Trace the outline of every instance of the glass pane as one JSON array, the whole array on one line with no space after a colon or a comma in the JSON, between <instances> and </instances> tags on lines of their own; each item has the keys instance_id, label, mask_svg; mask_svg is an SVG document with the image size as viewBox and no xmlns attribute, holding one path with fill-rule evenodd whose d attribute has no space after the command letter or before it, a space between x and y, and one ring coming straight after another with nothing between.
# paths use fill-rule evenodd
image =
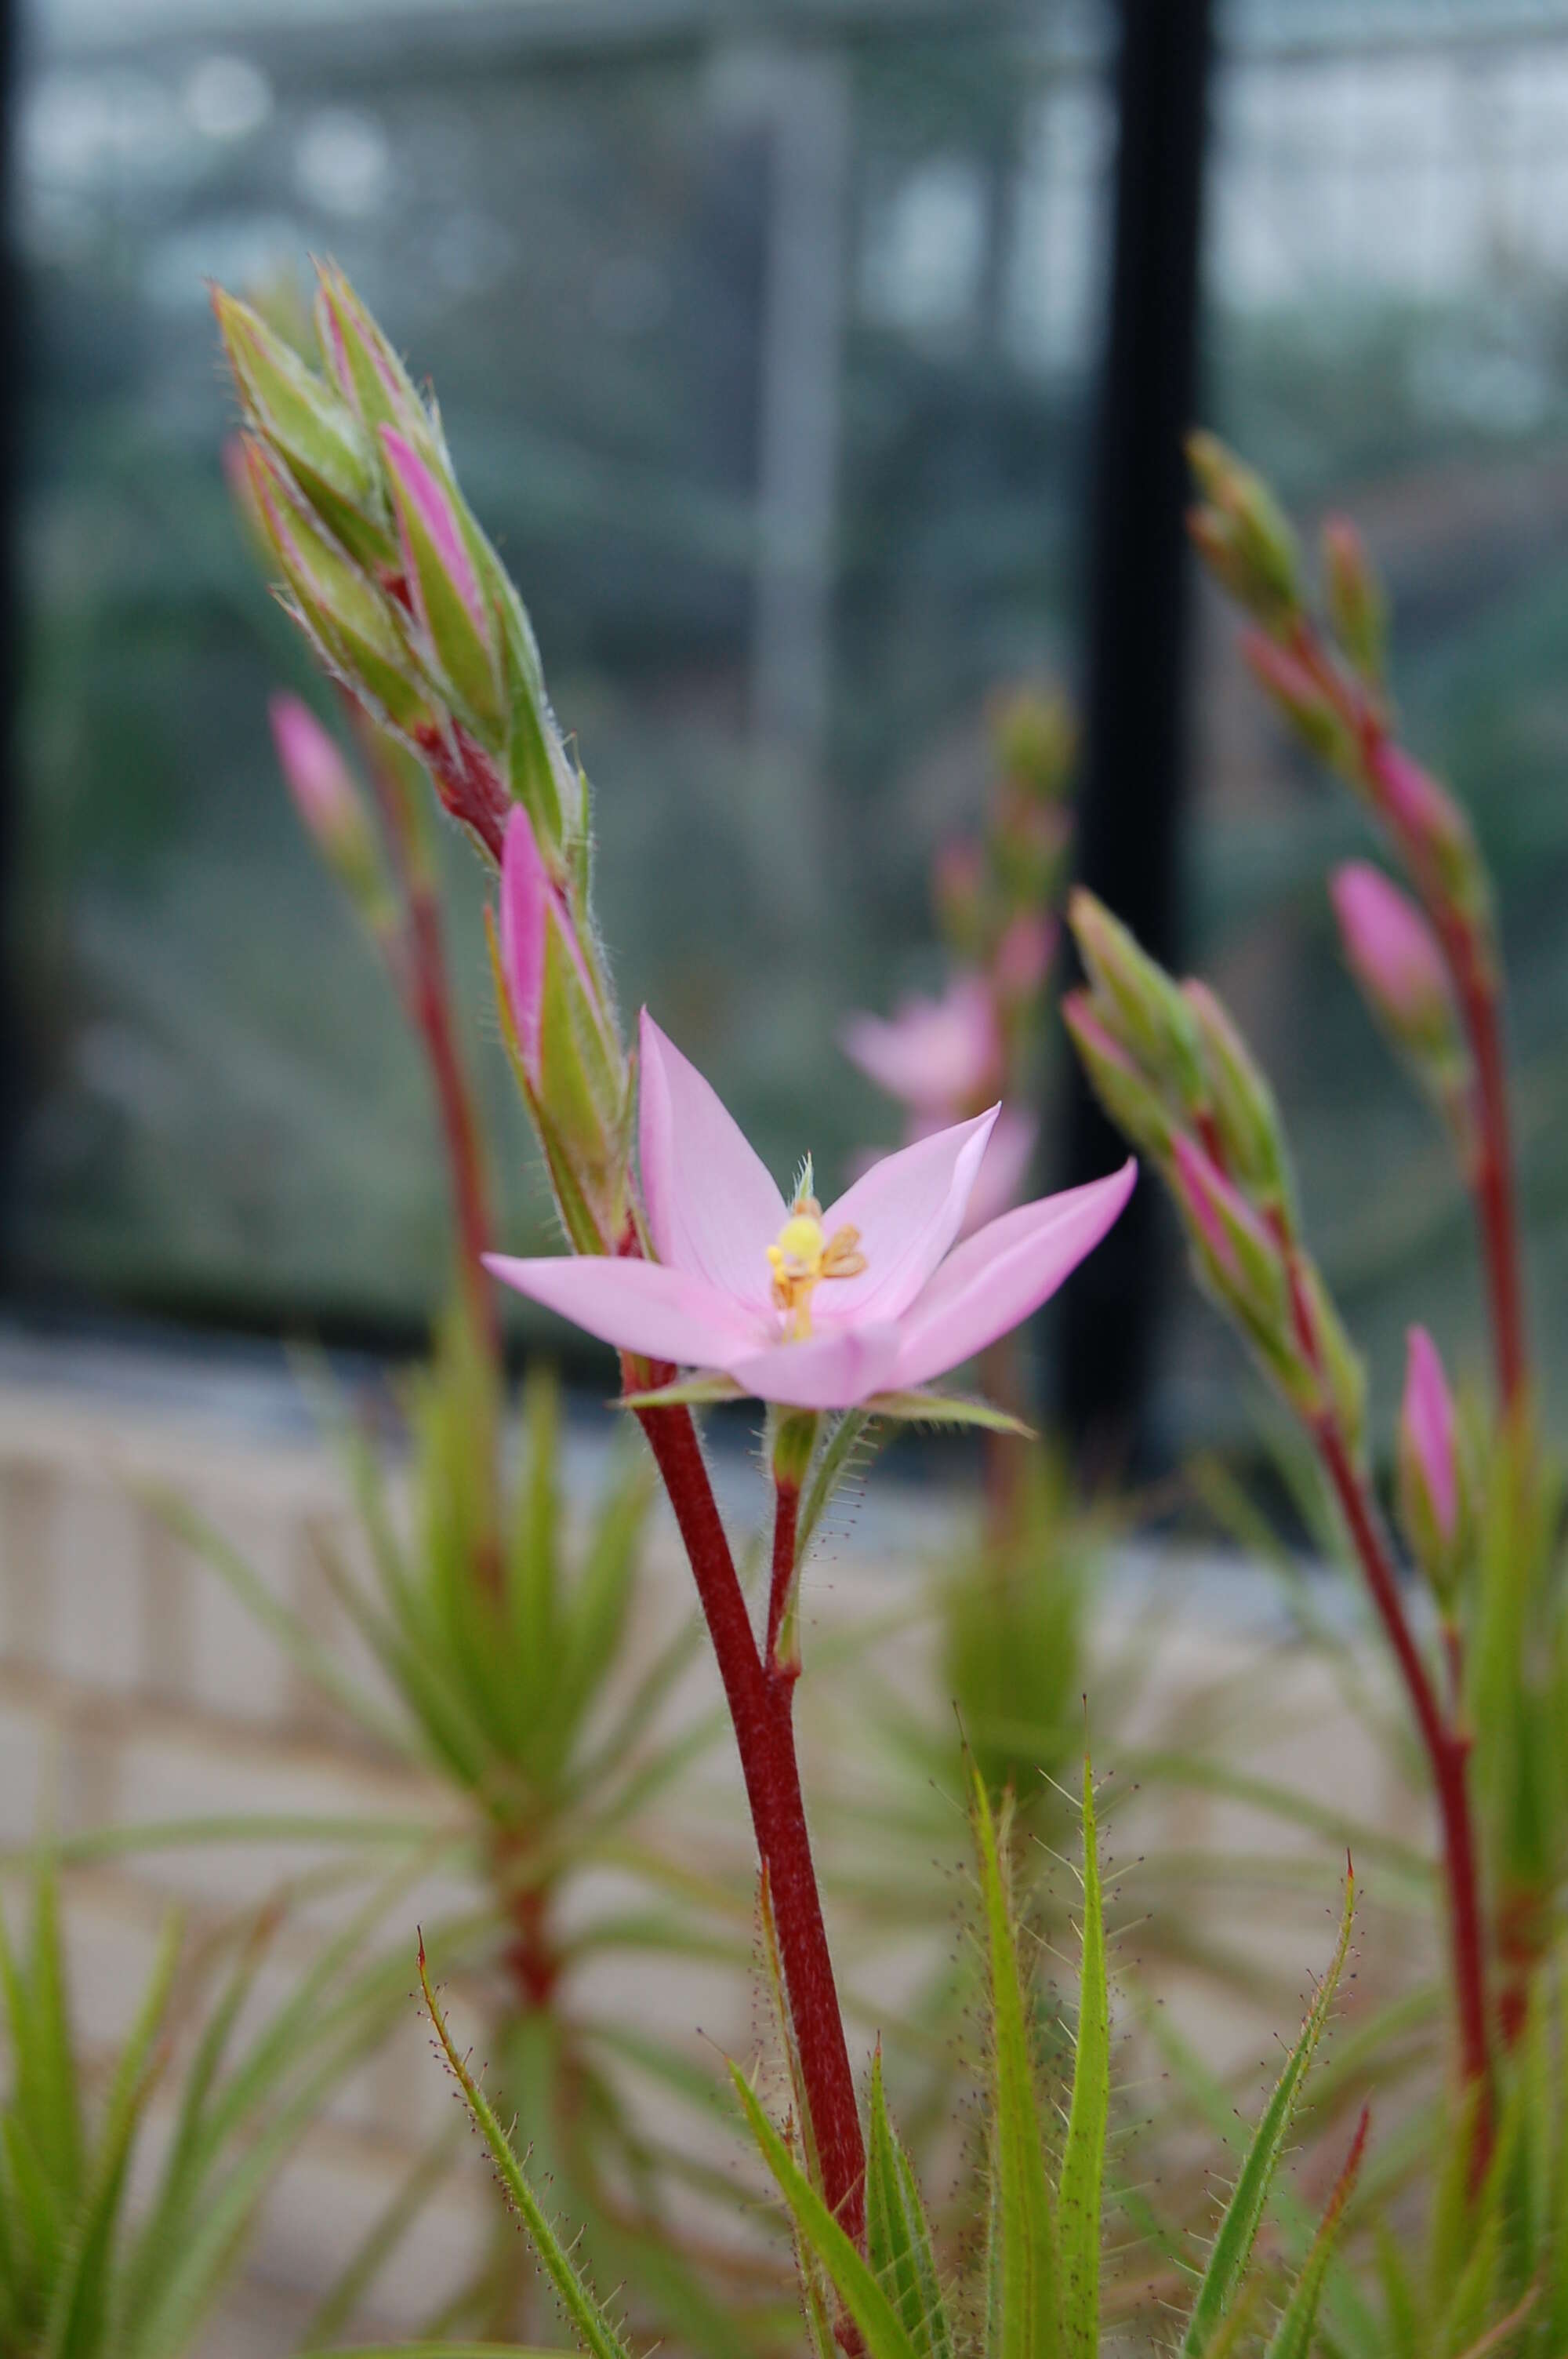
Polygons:
<instances>
[{"instance_id":1,"label":"glass pane","mask_svg":"<svg viewBox=\"0 0 1568 2359\"><path fill-rule=\"evenodd\" d=\"M341 259L419 371L434 374L462 479L533 605L556 696L598 792L603 918L629 1002L645 996L733 1101L781 1171L810 1146L828 1171L857 1146L867 1115L834 1039L848 1006L886 998L928 959L925 872L933 847L977 803L984 774L979 706L997 680L1061 669L1072 656L1088 364L1098 339L1108 136L1101 7L1054 10L1033 31L877 14L850 39L776 43L754 8L661 38L548 35L523 11L212 7L210 17L61 0L36 16L22 116L22 215L34 369L27 401L25 972L37 1093L23 1147L18 1253L29 1286L233 1316L406 1321L428 1302L445 1263L441 1178L422 1074L374 967L304 849L275 776L264 723L268 687L309 680L289 625L256 585L225 503L218 451L231 418L201 279L254 288L321 249ZM454 950L487 1094L507 1107L475 917L484 881L453 847ZM510 1240L542 1235L543 1202L517 1121L501 1114Z\"/></svg>"},{"instance_id":2,"label":"glass pane","mask_svg":"<svg viewBox=\"0 0 1568 2359\"><path fill-rule=\"evenodd\" d=\"M1408 743L1466 799L1498 875L1509 971L1536 1336L1561 1390L1568 1333L1551 1312L1568 1274L1568 1210L1563 1158L1568 945L1560 919L1568 876L1568 9L1336 5L1321 0L1225 8L1208 223L1206 415L1280 486L1310 538L1327 509L1353 512L1387 573L1397 610L1393 679ZM1371 853L1374 841L1347 796L1286 745L1234 655L1235 619L1206 592L1201 629L1195 951L1237 1005L1282 1088L1312 1232L1345 1310L1373 1350L1375 1396L1386 1424L1396 1403L1405 1322L1426 1319L1462 1367L1485 1375L1487 1344L1468 1212L1442 1136L1400 1076L1341 965L1321 879L1330 858ZM1234 1411L1234 1363L1207 1314L1187 1310L1173 1336L1166 1407L1174 1423L1202 1429Z\"/></svg>"}]
</instances>

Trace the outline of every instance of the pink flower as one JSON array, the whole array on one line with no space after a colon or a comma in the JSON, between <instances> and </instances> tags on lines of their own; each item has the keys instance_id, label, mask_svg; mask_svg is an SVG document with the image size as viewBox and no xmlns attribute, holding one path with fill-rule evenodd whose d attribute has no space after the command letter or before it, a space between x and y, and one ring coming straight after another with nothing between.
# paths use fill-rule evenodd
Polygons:
<instances>
[{"instance_id":1,"label":"pink flower","mask_svg":"<svg viewBox=\"0 0 1568 2359\"><path fill-rule=\"evenodd\" d=\"M1445 1549L1452 1545L1458 1527L1460 1506L1455 1408L1439 1353L1427 1330L1412 1325L1407 1338L1407 1376L1400 1427L1400 1454L1405 1484L1414 1483L1430 1510L1437 1538Z\"/></svg>"},{"instance_id":2,"label":"pink flower","mask_svg":"<svg viewBox=\"0 0 1568 2359\"><path fill-rule=\"evenodd\" d=\"M856 1407L881 1392L918 1386L955 1367L1033 1313L1103 1236L1124 1205L1137 1175L1132 1161L1100 1181L1021 1207L956 1244L997 1110L935 1134L883 1159L824 1212L804 1188L789 1204L713 1091L644 1012L641 1021L640 1162L655 1262L596 1256L524 1260L487 1256L492 1274L611 1344L662 1363L721 1370L746 1392L787 1405L820 1409Z\"/></svg>"},{"instance_id":3,"label":"pink flower","mask_svg":"<svg viewBox=\"0 0 1568 2359\"><path fill-rule=\"evenodd\" d=\"M1435 935L1421 911L1379 869L1365 862L1349 862L1334 871L1329 890L1347 963L1375 1010L1399 1038L1418 1049L1444 1046L1457 1029L1450 979Z\"/></svg>"},{"instance_id":4,"label":"pink flower","mask_svg":"<svg viewBox=\"0 0 1568 2359\"><path fill-rule=\"evenodd\" d=\"M849 1019L841 1037L845 1052L881 1090L927 1117L949 1117L965 1107L983 1104L996 1094L1000 1080L1002 1047L991 993L979 976L962 975L953 982L941 999L906 997L891 1021L865 1013Z\"/></svg>"}]
</instances>

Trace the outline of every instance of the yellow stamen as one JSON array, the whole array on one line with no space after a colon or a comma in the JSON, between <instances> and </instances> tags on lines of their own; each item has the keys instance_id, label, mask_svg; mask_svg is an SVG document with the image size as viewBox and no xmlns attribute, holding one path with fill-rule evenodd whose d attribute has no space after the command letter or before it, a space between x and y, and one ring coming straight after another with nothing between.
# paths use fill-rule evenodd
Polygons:
<instances>
[{"instance_id":1,"label":"yellow stamen","mask_svg":"<svg viewBox=\"0 0 1568 2359\"><path fill-rule=\"evenodd\" d=\"M852 1277L867 1266L866 1258L859 1249L859 1231L848 1224L827 1238L822 1224L821 1209L814 1196L799 1193L774 1243L765 1249L773 1275L772 1294L774 1306L786 1317L785 1334L790 1340L806 1340L812 1333L811 1298L820 1281Z\"/></svg>"}]
</instances>

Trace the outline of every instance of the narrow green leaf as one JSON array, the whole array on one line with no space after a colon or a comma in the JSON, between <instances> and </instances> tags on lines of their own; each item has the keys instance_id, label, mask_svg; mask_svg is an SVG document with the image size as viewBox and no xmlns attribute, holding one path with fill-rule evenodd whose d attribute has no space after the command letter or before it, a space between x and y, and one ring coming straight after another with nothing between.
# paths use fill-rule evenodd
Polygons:
<instances>
[{"instance_id":1,"label":"narrow green leaf","mask_svg":"<svg viewBox=\"0 0 1568 2359\"><path fill-rule=\"evenodd\" d=\"M1102 2185L1109 2098L1109 2013L1102 1900L1091 1765L1086 1756L1083 1777L1084 1913L1079 2013L1073 2083L1059 2192L1064 2359L1096 2359L1099 2337L1098 2299Z\"/></svg>"},{"instance_id":2,"label":"narrow green leaf","mask_svg":"<svg viewBox=\"0 0 1568 2359\"><path fill-rule=\"evenodd\" d=\"M979 1770L973 1773L973 1809L979 1846L991 1999L993 2088L992 2150L996 2193L997 2359L1055 2359L1060 2348L1055 2233L1036 2100L1023 1990L1002 1854L1008 1820L1002 1819L1001 1841Z\"/></svg>"},{"instance_id":3,"label":"narrow green leaf","mask_svg":"<svg viewBox=\"0 0 1568 2359\"><path fill-rule=\"evenodd\" d=\"M863 2339L871 2359L919 2359L919 2354L889 2297L861 2255L800 2168L762 2107L739 2067L731 2063L731 2077L754 2136L802 2237L821 2263Z\"/></svg>"},{"instance_id":4,"label":"narrow green leaf","mask_svg":"<svg viewBox=\"0 0 1568 2359\"><path fill-rule=\"evenodd\" d=\"M930 2242L914 2180L888 2115L879 2040L872 2062L866 2177L867 2257L880 2282L890 2295L917 2351L926 2359L949 2340L938 2298L933 2317L934 2274L922 2269L920 2245Z\"/></svg>"},{"instance_id":5,"label":"narrow green leaf","mask_svg":"<svg viewBox=\"0 0 1568 2359\"><path fill-rule=\"evenodd\" d=\"M168 1919L151 1975L115 2070L68 2264L54 2290L42 2359L87 2359L101 2347L110 2314L111 2264L131 2148L157 2068L155 2049L164 2020L179 1952L181 1929L178 1916Z\"/></svg>"},{"instance_id":6,"label":"narrow green leaf","mask_svg":"<svg viewBox=\"0 0 1568 2359\"><path fill-rule=\"evenodd\" d=\"M490 2153L503 2190L525 2228L573 2327L591 2359L629 2359L628 2350L579 2275L535 2193L487 2098L454 2043L433 1992L422 1939L418 1953L418 1974L431 2022L449 2066Z\"/></svg>"},{"instance_id":7,"label":"narrow green leaf","mask_svg":"<svg viewBox=\"0 0 1568 2359\"><path fill-rule=\"evenodd\" d=\"M1273 2177L1291 2126L1302 2085L1325 2024L1348 1951L1353 1922L1356 1884L1353 1868L1347 1866L1341 1921L1336 1949L1305 2017L1304 2022L1250 2143L1209 2257L1182 2346L1182 2359L1199 2359L1210 2351L1222 2321L1242 2283L1263 2215Z\"/></svg>"},{"instance_id":8,"label":"narrow green leaf","mask_svg":"<svg viewBox=\"0 0 1568 2359\"><path fill-rule=\"evenodd\" d=\"M1348 2155L1336 2182L1304 2263L1268 2349L1267 2359L1309 2359L1321 2299L1342 2220L1359 2171L1369 2126L1369 2108L1363 2106Z\"/></svg>"}]
</instances>

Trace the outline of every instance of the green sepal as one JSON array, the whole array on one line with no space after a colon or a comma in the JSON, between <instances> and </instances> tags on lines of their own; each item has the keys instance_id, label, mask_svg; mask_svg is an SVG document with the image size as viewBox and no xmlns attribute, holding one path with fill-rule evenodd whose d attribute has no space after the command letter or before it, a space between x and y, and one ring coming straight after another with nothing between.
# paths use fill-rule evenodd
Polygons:
<instances>
[{"instance_id":1,"label":"green sepal","mask_svg":"<svg viewBox=\"0 0 1568 2359\"><path fill-rule=\"evenodd\" d=\"M702 1407L715 1405L745 1397L743 1390L734 1380L719 1372L697 1372L660 1387L621 1395L614 1405L633 1411L676 1407Z\"/></svg>"},{"instance_id":2,"label":"green sepal","mask_svg":"<svg viewBox=\"0 0 1568 2359\"><path fill-rule=\"evenodd\" d=\"M917 1387L873 1395L860 1406L864 1416L935 1427L970 1427L1026 1439L1034 1439L1033 1429L1018 1418L981 1399L959 1395L943 1395Z\"/></svg>"}]
</instances>

